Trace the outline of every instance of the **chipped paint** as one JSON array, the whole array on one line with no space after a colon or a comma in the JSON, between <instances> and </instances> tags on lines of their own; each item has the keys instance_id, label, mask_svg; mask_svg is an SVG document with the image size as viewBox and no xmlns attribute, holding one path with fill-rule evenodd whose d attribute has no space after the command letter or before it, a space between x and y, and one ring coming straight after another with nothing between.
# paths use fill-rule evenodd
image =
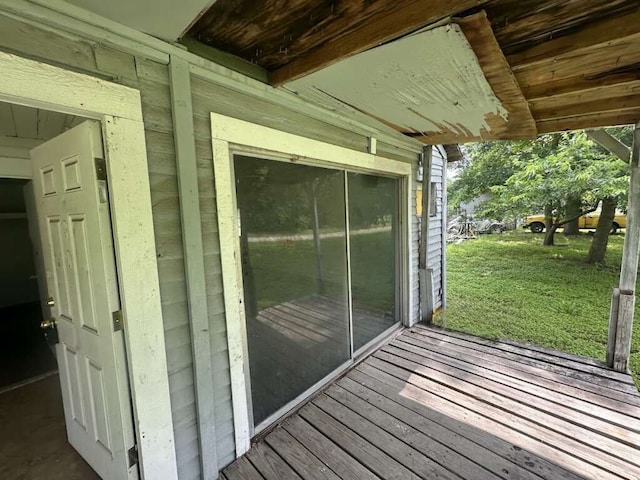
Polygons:
<instances>
[{"instance_id":1,"label":"chipped paint","mask_svg":"<svg viewBox=\"0 0 640 480\"><path fill-rule=\"evenodd\" d=\"M466 135L481 136L483 131L491 131L486 119L497 116L507 120L507 111L493 92L483 73L472 48L458 25L451 24L411 35L344 60L313 74L290 83L286 87L312 100L343 110L345 105L338 106L337 101L398 127L404 131L424 134L449 131Z\"/></svg>"}]
</instances>

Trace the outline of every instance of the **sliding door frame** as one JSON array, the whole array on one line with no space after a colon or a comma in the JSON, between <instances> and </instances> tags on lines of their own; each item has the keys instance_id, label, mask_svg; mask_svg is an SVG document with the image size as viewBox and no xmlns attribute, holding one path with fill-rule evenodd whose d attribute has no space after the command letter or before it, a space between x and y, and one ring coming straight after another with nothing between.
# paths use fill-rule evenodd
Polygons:
<instances>
[{"instance_id":1,"label":"sliding door frame","mask_svg":"<svg viewBox=\"0 0 640 480\"><path fill-rule=\"evenodd\" d=\"M245 314L234 162L234 155L238 154L259 156L261 158L368 174L384 175L398 179L400 193L399 210L397 281L401 299L398 314L402 325L409 326L411 321L410 267L412 263L410 243L410 213L411 191L410 187L413 183L413 169L411 164L357 151L217 114L211 113L212 140L217 212L229 358L236 451L237 458L250 448L251 437L256 433L253 423L249 371L249 357ZM394 326L361 348L342 366L261 423L261 427L276 420L348 368L369 350L399 327Z\"/></svg>"}]
</instances>

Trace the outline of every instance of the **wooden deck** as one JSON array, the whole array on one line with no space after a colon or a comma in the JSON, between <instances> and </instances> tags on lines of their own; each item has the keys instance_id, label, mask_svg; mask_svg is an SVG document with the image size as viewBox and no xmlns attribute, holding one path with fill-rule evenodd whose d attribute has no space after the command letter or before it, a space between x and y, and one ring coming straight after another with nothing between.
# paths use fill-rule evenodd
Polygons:
<instances>
[{"instance_id":1,"label":"wooden deck","mask_svg":"<svg viewBox=\"0 0 640 480\"><path fill-rule=\"evenodd\" d=\"M225 469L222 475L226 480L405 479L524 479L528 480L585 479L640 479L640 397L630 376L604 369L597 361L537 347L487 341L471 336L418 326L404 332L316 396L295 414L284 421L242 457Z\"/></svg>"}]
</instances>

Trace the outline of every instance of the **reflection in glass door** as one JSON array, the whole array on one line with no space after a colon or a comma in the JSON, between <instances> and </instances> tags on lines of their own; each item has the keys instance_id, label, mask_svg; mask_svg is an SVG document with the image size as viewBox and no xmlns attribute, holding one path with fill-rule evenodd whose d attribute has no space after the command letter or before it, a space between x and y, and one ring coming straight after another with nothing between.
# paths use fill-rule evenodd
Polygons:
<instances>
[{"instance_id":1,"label":"reflection in glass door","mask_svg":"<svg viewBox=\"0 0 640 480\"><path fill-rule=\"evenodd\" d=\"M398 196L396 179L364 174L348 173L348 194L351 288L353 316L353 347L355 352L399 321L395 306L397 299L396 276L396 256L397 202Z\"/></svg>"},{"instance_id":2,"label":"reflection in glass door","mask_svg":"<svg viewBox=\"0 0 640 480\"><path fill-rule=\"evenodd\" d=\"M247 337L254 425L266 424L271 416L348 362L356 351L399 322L396 274L398 181L390 178L239 155L234 155L237 201L240 217L240 237Z\"/></svg>"},{"instance_id":3,"label":"reflection in glass door","mask_svg":"<svg viewBox=\"0 0 640 480\"><path fill-rule=\"evenodd\" d=\"M235 155L235 170L238 206L240 211L242 264L254 425L258 424L346 362L350 358L345 219L344 172L340 171Z\"/></svg>"}]
</instances>

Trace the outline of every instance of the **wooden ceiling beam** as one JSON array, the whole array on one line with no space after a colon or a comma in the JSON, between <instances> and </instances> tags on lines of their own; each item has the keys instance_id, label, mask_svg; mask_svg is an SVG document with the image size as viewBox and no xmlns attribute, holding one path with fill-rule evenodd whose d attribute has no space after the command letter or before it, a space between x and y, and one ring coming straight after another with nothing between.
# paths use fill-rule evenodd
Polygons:
<instances>
[{"instance_id":1,"label":"wooden ceiling beam","mask_svg":"<svg viewBox=\"0 0 640 480\"><path fill-rule=\"evenodd\" d=\"M640 108L622 113L617 112L605 113L600 113L571 118L564 118L542 121L537 122L538 133L541 134L575 130L590 129L603 127L627 125L636 123L640 118Z\"/></svg>"},{"instance_id":2,"label":"wooden ceiling beam","mask_svg":"<svg viewBox=\"0 0 640 480\"><path fill-rule=\"evenodd\" d=\"M574 90L560 94L530 99L529 104L532 111L539 111L544 109L561 108L587 102L616 99L640 94L640 80L634 80L617 84Z\"/></svg>"},{"instance_id":3,"label":"wooden ceiling beam","mask_svg":"<svg viewBox=\"0 0 640 480\"><path fill-rule=\"evenodd\" d=\"M640 11L624 16L605 20L586 27L575 33L563 36L546 42L519 53L507 56L507 58L514 72L536 65L554 63L560 58L569 54L574 55L580 52L584 53L597 48L604 44L608 44L609 49L616 43L628 37L640 37Z\"/></svg>"},{"instance_id":4,"label":"wooden ceiling beam","mask_svg":"<svg viewBox=\"0 0 640 480\"><path fill-rule=\"evenodd\" d=\"M632 71L614 75L597 78L590 78L580 77L568 78L537 85L521 87L524 95L529 102L546 101L552 102L563 97L569 97L579 95L606 95L606 92L613 87L635 89L640 83L640 69L638 72Z\"/></svg>"},{"instance_id":5,"label":"wooden ceiling beam","mask_svg":"<svg viewBox=\"0 0 640 480\"><path fill-rule=\"evenodd\" d=\"M569 105L550 107L540 109L532 108L532 112L537 121L584 116L590 114L614 113L615 112L622 114L629 111L636 111L640 109L640 95L631 95L622 97L602 99L593 101L588 101Z\"/></svg>"},{"instance_id":6,"label":"wooden ceiling beam","mask_svg":"<svg viewBox=\"0 0 640 480\"><path fill-rule=\"evenodd\" d=\"M271 72L269 78L271 85L278 86L317 71L338 61L392 40L448 17L487 3L488 0L395 0L392 9L383 9L357 24L352 28L337 36L329 38L310 50L303 56L296 58L289 63ZM323 30L319 29L316 35L320 36L324 35ZM347 18L342 20L353 23L353 19ZM348 0L354 2L362 3L362 0ZM339 22L340 18L333 21Z\"/></svg>"},{"instance_id":7,"label":"wooden ceiling beam","mask_svg":"<svg viewBox=\"0 0 640 480\"><path fill-rule=\"evenodd\" d=\"M622 71L626 68L637 70L640 63L640 34L621 39L614 42L600 44L592 49L572 51L564 55L550 58L545 62L538 62L513 71L522 88L543 84L567 78L597 78Z\"/></svg>"}]
</instances>

